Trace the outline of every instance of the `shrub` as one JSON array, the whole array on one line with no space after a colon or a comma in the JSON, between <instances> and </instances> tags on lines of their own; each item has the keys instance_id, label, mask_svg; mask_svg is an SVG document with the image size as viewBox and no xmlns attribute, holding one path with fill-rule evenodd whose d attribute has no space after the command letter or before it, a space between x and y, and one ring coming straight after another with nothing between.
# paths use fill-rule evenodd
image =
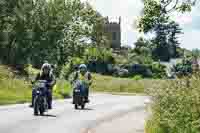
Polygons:
<instances>
[{"instance_id":1,"label":"shrub","mask_svg":"<svg viewBox=\"0 0 200 133\"><path fill-rule=\"evenodd\" d=\"M136 75L142 75L144 77L151 77L152 75L151 71L149 67L150 66L139 64L132 64L128 66L127 66L131 76Z\"/></svg>"},{"instance_id":2,"label":"shrub","mask_svg":"<svg viewBox=\"0 0 200 133\"><path fill-rule=\"evenodd\" d=\"M33 78L41 71L39 69L33 68L34 67L30 64L26 65L26 67L24 69L24 70L27 74L29 78Z\"/></svg>"},{"instance_id":3,"label":"shrub","mask_svg":"<svg viewBox=\"0 0 200 133\"><path fill-rule=\"evenodd\" d=\"M68 98L71 96L69 95L71 90L71 86L69 82L65 80L58 80L56 84L53 89L54 91L54 96L57 98Z\"/></svg>"},{"instance_id":4,"label":"shrub","mask_svg":"<svg viewBox=\"0 0 200 133\"><path fill-rule=\"evenodd\" d=\"M150 65L153 76L153 78L154 78L158 79L163 78L167 76L166 71L165 69L167 68L163 65L159 63L152 63L154 64Z\"/></svg>"},{"instance_id":5,"label":"shrub","mask_svg":"<svg viewBox=\"0 0 200 133\"><path fill-rule=\"evenodd\" d=\"M172 71L178 76L180 77L184 76L188 76L187 75L192 73L192 62L189 60L183 60L183 62L179 63L175 66L174 67Z\"/></svg>"},{"instance_id":6,"label":"shrub","mask_svg":"<svg viewBox=\"0 0 200 133\"><path fill-rule=\"evenodd\" d=\"M148 89L148 94L152 96L153 98L153 102L150 106L150 107L152 114L146 125L146 132L149 133L199 133L200 129L200 75L198 74L197 74L190 77L186 77L182 79L173 80L169 80L165 82L158 86L159 85L153 85L155 86L151 88L153 89Z\"/></svg>"},{"instance_id":7,"label":"shrub","mask_svg":"<svg viewBox=\"0 0 200 133\"><path fill-rule=\"evenodd\" d=\"M90 47L92 48L88 48L85 53L85 61L88 66L89 70L92 72L106 74L110 73L109 72L108 68L109 64L114 64L115 62L115 57L114 59L112 51L104 48L100 48Z\"/></svg>"},{"instance_id":8,"label":"shrub","mask_svg":"<svg viewBox=\"0 0 200 133\"><path fill-rule=\"evenodd\" d=\"M62 67L60 75L60 78L68 79L69 75L74 71L75 71L80 64L84 63L84 60L80 58L71 58L70 62L67 63Z\"/></svg>"},{"instance_id":9,"label":"shrub","mask_svg":"<svg viewBox=\"0 0 200 133\"><path fill-rule=\"evenodd\" d=\"M136 80L140 80L144 78L140 75L136 75L131 79Z\"/></svg>"}]
</instances>

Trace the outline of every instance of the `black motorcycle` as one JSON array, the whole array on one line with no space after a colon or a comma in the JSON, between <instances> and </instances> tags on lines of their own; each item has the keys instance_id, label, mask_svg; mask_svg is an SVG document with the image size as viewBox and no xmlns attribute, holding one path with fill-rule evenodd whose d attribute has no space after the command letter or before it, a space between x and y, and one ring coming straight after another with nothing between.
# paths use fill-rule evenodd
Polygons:
<instances>
[{"instance_id":1,"label":"black motorcycle","mask_svg":"<svg viewBox=\"0 0 200 133\"><path fill-rule=\"evenodd\" d=\"M46 97L46 95L48 90L46 86L47 86L48 82L45 80L40 80L36 82L34 88L35 90L36 88L35 93L36 93L34 98L33 107L34 111L34 115L38 115L40 112L40 115L44 115L44 111L45 113L48 109L47 95Z\"/></svg>"},{"instance_id":2,"label":"black motorcycle","mask_svg":"<svg viewBox=\"0 0 200 133\"><path fill-rule=\"evenodd\" d=\"M86 98L85 93L84 85L82 81L76 81L75 84L75 86L73 90L73 100L74 108L77 109L78 109L80 105L81 109L84 109L85 107L85 105L87 102Z\"/></svg>"}]
</instances>

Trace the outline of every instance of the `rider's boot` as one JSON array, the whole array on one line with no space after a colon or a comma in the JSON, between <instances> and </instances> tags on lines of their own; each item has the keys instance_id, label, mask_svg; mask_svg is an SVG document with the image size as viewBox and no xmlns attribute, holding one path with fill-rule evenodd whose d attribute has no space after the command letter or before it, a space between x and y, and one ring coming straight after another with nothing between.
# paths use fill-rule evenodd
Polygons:
<instances>
[{"instance_id":1,"label":"rider's boot","mask_svg":"<svg viewBox=\"0 0 200 133\"><path fill-rule=\"evenodd\" d=\"M85 97L86 101L86 103L89 103L90 101L88 97Z\"/></svg>"},{"instance_id":2,"label":"rider's boot","mask_svg":"<svg viewBox=\"0 0 200 133\"><path fill-rule=\"evenodd\" d=\"M32 95L32 100L30 105L28 106L32 108L33 107L35 94L33 90Z\"/></svg>"},{"instance_id":3,"label":"rider's boot","mask_svg":"<svg viewBox=\"0 0 200 133\"><path fill-rule=\"evenodd\" d=\"M48 109L52 109L52 92L49 90L47 94L47 99L48 105Z\"/></svg>"}]
</instances>

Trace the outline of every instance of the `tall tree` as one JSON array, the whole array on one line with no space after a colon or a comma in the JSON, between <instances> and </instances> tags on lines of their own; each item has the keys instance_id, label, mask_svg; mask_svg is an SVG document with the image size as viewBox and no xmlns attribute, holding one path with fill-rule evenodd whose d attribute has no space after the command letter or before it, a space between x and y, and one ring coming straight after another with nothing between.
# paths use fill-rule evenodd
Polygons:
<instances>
[{"instance_id":1,"label":"tall tree","mask_svg":"<svg viewBox=\"0 0 200 133\"><path fill-rule=\"evenodd\" d=\"M168 61L169 59L177 56L176 48L179 44L178 40L177 39L178 35L182 33L181 29L177 23L171 19L170 14L171 12L176 11L180 11L184 12L186 11L190 11L192 5L193 5L191 1L185 1L185 2L178 0L172 1L174 0L162 0L156 1L158 0L144 0L144 5L143 14L141 18L139 19L138 28L140 32L148 33L152 33L156 35L155 36L152 40L154 46L153 55L156 60L161 60ZM171 5L174 4L174 6Z\"/></svg>"}]
</instances>

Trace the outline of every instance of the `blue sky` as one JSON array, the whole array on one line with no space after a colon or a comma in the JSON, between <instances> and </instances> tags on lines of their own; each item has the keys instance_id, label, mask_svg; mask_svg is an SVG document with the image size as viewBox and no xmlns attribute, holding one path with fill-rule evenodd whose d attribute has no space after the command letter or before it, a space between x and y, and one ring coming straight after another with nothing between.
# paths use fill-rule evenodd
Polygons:
<instances>
[{"instance_id":1,"label":"blue sky","mask_svg":"<svg viewBox=\"0 0 200 133\"><path fill-rule=\"evenodd\" d=\"M131 45L136 41L139 36L141 36L134 27L134 21L140 14L141 8L142 10L143 5L140 0L88 0L91 5L104 16L110 16L113 21L116 20L120 15L122 18L122 44ZM200 48L200 2L198 2L196 6L193 9L191 13L187 13L183 15L177 13L173 15L176 17L174 17L176 21L180 23L182 28L183 28L184 33L180 38L181 46L188 49L199 48Z\"/></svg>"}]
</instances>

